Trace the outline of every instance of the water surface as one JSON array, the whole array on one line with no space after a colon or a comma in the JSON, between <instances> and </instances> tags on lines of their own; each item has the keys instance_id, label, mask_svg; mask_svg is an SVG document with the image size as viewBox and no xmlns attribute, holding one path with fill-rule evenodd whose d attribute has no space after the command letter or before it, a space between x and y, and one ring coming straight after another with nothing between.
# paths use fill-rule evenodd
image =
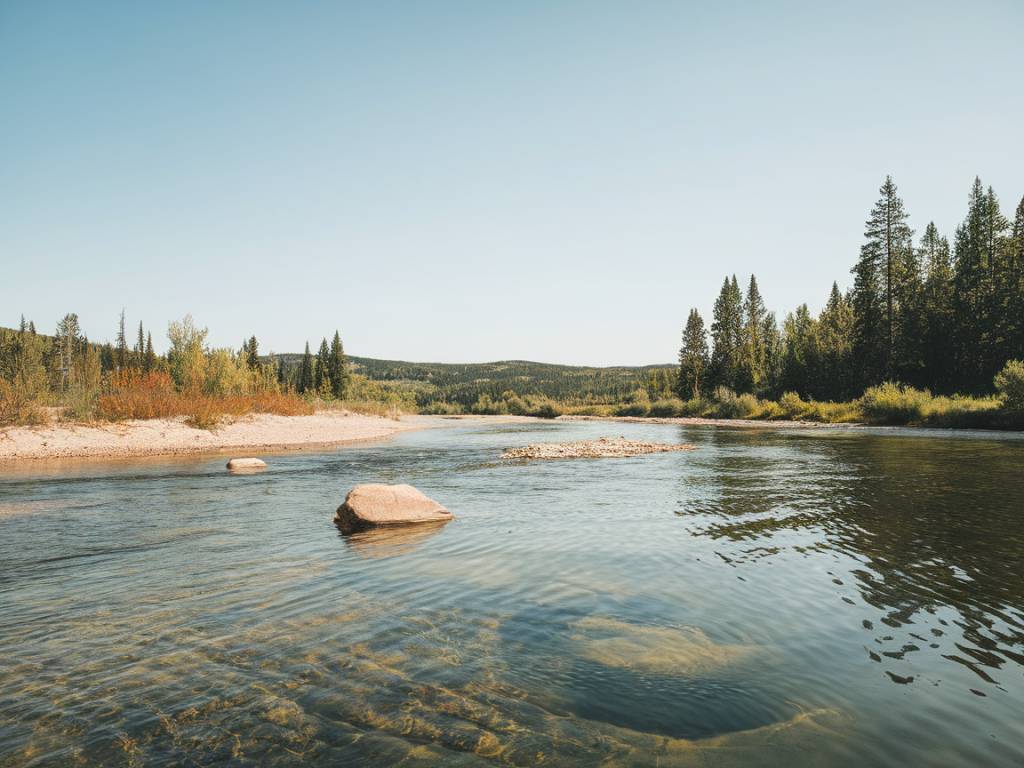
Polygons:
<instances>
[{"instance_id":1,"label":"water surface","mask_svg":"<svg viewBox=\"0 0 1024 768\"><path fill-rule=\"evenodd\" d=\"M0 766L54 765L859 765L1024 765L1024 441L991 435L839 430L766 431L589 422L468 425L403 434L391 442L271 457L268 472L229 476L222 457L0 469ZM330 520L348 487L363 481L411 482L457 513L448 526L340 536ZM630 438L693 442L700 450L625 459L508 463L498 457L510 445L620 435Z\"/></svg>"}]
</instances>

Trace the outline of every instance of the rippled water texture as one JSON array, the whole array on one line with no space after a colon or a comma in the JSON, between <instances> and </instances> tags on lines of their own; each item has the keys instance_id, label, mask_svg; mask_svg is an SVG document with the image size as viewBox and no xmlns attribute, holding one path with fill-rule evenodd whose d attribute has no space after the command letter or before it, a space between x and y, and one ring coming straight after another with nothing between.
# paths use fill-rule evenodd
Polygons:
<instances>
[{"instance_id":1,"label":"rippled water texture","mask_svg":"<svg viewBox=\"0 0 1024 768\"><path fill-rule=\"evenodd\" d=\"M680 765L1024 765L1024 440L895 431L765 431L573 422L468 426L406 433L391 443L273 457L264 473L232 477L218 458L0 470L0 766L49 765ZM330 520L348 488L361 481L411 482L455 512L457 520L441 527L340 536ZM622 459L502 463L501 450L524 443L621 435L636 439L693 442L699 450Z\"/></svg>"}]
</instances>

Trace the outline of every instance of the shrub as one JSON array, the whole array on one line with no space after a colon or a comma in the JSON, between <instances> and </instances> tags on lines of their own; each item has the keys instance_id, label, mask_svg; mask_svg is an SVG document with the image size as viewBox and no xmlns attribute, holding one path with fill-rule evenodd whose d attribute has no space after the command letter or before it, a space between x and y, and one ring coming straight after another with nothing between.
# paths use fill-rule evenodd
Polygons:
<instances>
[{"instance_id":1,"label":"shrub","mask_svg":"<svg viewBox=\"0 0 1024 768\"><path fill-rule=\"evenodd\" d=\"M646 401L636 401L623 404L617 407L614 412L616 416L639 417L647 416L650 409L650 403Z\"/></svg>"},{"instance_id":2,"label":"shrub","mask_svg":"<svg viewBox=\"0 0 1024 768\"><path fill-rule=\"evenodd\" d=\"M837 403L813 401L807 404L809 409L807 417L814 421L826 423L851 423L861 421L863 417L858 402L852 402Z\"/></svg>"},{"instance_id":3,"label":"shrub","mask_svg":"<svg viewBox=\"0 0 1024 768\"><path fill-rule=\"evenodd\" d=\"M868 388L860 400L860 407L867 421L880 424L904 424L920 422L924 418L925 409L932 397L929 392L891 382L886 382L880 385Z\"/></svg>"},{"instance_id":4,"label":"shrub","mask_svg":"<svg viewBox=\"0 0 1024 768\"><path fill-rule=\"evenodd\" d=\"M995 377L994 381L995 387L1005 408L1010 411L1024 411L1024 362L1017 360L1010 360Z\"/></svg>"},{"instance_id":5,"label":"shrub","mask_svg":"<svg viewBox=\"0 0 1024 768\"><path fill-rule=\"evenodd\" d=\"M778 404L782 417L792 420L798 420L806 416L810 409L809 405L795 392L785 392L779 399Z\"/></svg>"},{"instance_id":6,"label":"shrub","mask_svg":"<svg viewBox=\"0 0 1024 768\"><path fill-rule=\"evenodd\" d=\"M91 421L96 415L98 406L99 392L98 388L81 385L74 385L60 398L65 410L62 415L64 419L75 421Z\"/></svg>"},{"instance_id":7,"label":"shrub","mask_svg":"<svg viewBox=\"0 0 1024 768\"><path fill-rule=\"evenodd\" d=\"M700 397L688 399L682 403L681 411L681 415L691 417L703 417L713 414L714 404Z\"/></svg>"},{"instance_id":8,"label":"shrub","mask_svg":"<svg viewBox=\"0 0 1024 768\"><path fill-rule=\"evenodd\" d=\"M45 414L24 391L0 378L0 427L16 425L37 425L45 422Z\"/></svg>"},{"instance_id":9,"label":"shrub","mask_svg":"<svg viewBox=\"0 0 1024 768\"><path fill-rule=\"evenodd\" d=\"M680 400L676 398L668 398L659 400L651 404L649 410L649 415L653 417L658 417L665 418L683 416L685 404Z\"/></svg>"},{"instance_id":10,"label":"shrub","mask_svg":"<svg viewBox=\"0 0 1024 768\"><path fill-rule=\"evenodd\" d=\"M529 415L540 418L553 419L561 415L561 411L553 402L546 402L534 408Z\"/></svg>"},{"instance_id":11,"label":"shrub","mask_svg":"<svg viewBox=\"0 0 1024 768\"><path fill-rule=\"evenodd\" d=\"M760 410L760 404L756 397L750 394L737 395L727 388L721 387L715 391L715 398L717 402L716 413L719 417L729 419L744 419L753 417Z\"/></svg>"}]
</instances>

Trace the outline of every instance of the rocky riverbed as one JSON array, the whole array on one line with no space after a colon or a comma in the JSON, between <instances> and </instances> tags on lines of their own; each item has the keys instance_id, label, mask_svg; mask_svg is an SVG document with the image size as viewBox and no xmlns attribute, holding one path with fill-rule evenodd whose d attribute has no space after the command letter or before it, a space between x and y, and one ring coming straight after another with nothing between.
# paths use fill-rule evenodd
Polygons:
<instances>
[{"instance_id":1,"label":"rocky riverbed","mask_svg":"<svg viewBox=\"0 0 1024 768\"><path fill-rule=\"evenodd\" d=\"M596 440L579 441L560 443L539 443L508 449L501 456L505 459L554 459L577 458L603 458L626 457L657 453L694 450L695 446L687 444L668 444L626 439L622 437L616 438L603 437Z\"/></svg>"}]
</instances>

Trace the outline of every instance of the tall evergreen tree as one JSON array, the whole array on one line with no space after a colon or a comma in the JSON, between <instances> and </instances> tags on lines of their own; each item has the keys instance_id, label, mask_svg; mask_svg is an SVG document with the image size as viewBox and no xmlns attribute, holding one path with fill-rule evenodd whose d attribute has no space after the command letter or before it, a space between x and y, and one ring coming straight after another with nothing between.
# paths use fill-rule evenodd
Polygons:
<instances>
[{"instance_id":1,"label":"tall evergreen tree","mask_svg":"<svg viewBox=\"0 0 1024 768\"><path fill-rule=\"evenodd\" d=\"M337 399L344 399L347 392L349 380L346 358L339 332L336 329L330 348L329 365L328 367L333 396Z\"/></svg>"},{"instance_id":2,"label":"tall evergreen tree","mask_svg":"<svg viewBox=\"0 0 1024 768\"><path fill-rule=\"evenodd\" d=\"M145 348L145 340L143 328L143 324L140 320L139 324L136 343L133 349L133 365L140 369L144 368Z\"/></svg>"},{"instance_id":3,"label":"tall evergreen tree","mask_svg":"<svg viewBox=\"0 0 1024 768\"><path fill-rule=\"evenodd\" d=\"M296 386L296 390L301 393L313 392L315 384L314 379L313 360L307 340L304 354L300 366Z\"/></svg>"},{"instance_id":4,"label":"tall evergreen tree","mask_svg":"<svg viewBox=\"0 0 1024 768\"><path fill-rule=\"evenodd\" d=\"M331 389L329 367L329 359L330 355L329 348L326 338L323 338L316 357L316 361L314 377L314 385L318 393L323 393Z\"/></svg>"},{"instance_id":5,"label":"tall evergreen tree","mask_svg":"<svg viewBox=\"0 0 1024 768\"><path fill-rule=\"evenodd\" d=\"M725 386L736 390L738 379L738 372L743 341L743 300L735 274L731 279L725 278L722 288L714 306L711 330L713 345L709 369L709 385L714 386Z\"/></svg>"},{"instance_id":6,"label":"tall evergreen tree","mask_svg":"<svg viewBox=\"0 0 1024 768\"><path fill-rule=\"evenodd\" d=\"M115 348L116 352L115 357L116 365L119 370L125 369L129 363L129 355L126 337L125 320L125 312L123 308L120 315L118 331Z\"/></svg>"},{"instance_id":7,"label":"tall evergreen tree","mask_svg":"<svg viewBox=\"0 0 1024 768\"><path fill-rule=\"evenodd\" d=\"M257 338L253 334L248 342L246 353L246 363L248 368L252 371L259 371L260 365Z\"/></svg>"},{"instance_id":8,"label":"tall evergreen tree","mask_svg":"<svg viewBox=\"0 0 1024 768\"><path fill-rule=\"evenodd\" d=\"M153 347L151 333L147 333L145 349L142 367L144 372L148 373L152 371L156 368L156 356Z\"/></svg>"},{"instance_id":9,"label":"tall evergreen tree","mask_svg":"<svg viewBox=\"0 0 1024 768\"><path fill-rule=\"evenodd\" d=\"M1008 332L1010 348L1009 359L1024 359L1024 196L1017 207L1009 241L1007 245L1007 279L1010 295L1005 312L1009 322Z\"/></svg>"},{"instance_id":10,"label":"tall evergreen tree","mask_svg":"<svg viewBox=\"0 0 1024 768\"><path fill-rule=\"evenodd\" d=\"M817 323L811 315L806 304L802 304L784 320L783 337L784 348L781 379L781 388L785 391L791 391L803 396L810 396L812 392L812 383L818 364L817 351Z\"/></svg>"},{"instance_id":11,"label":"tall evergreen tree","mask_svg":"<svg viewBox=\"0 0 1024 768\"><path fill-rule=\"evenodd\" d=\"M940 235L934 222L930 222L922 235L919 253L924 272L922 307L922 341L924 377L930 388L941 391L951 391L956 385L952 344L952 336L954 331L953 302L953 274L948 240Z\"/></svg>"},{"instance_id":12,"label":"tall evergreen tree","mask_svg":"<svg viewBox=\"0 0 1024 768\"><path fill-rule=\"evenodd\" d=\"M812 395L817 399L836 400L848 399L858 394L850 385L850 381L853 329L853 311L849 299L840 292L837 283L833 282L829 298L818 319L818 356L816 373L812 387Z\"/></svg>"},{"instance_id":13,"label":"tall evergreen tree","mask_svg":"<svg viewBox=\"0 0 1024 768\"><path fill-rule=\"evenodd\" d=\"M907 215L892 178L888 176L880 189L880 197L873 208L865 225L865 239L858 262L852 270L855 277L853 299L854 323L854 351L863 384L871 384L895 374L897 335L900 330L897 314L899 290L908 259L906 252L912 248L912 231L906 223Z\"/></svg>"},{"instance_id":14,"label":"tall evergreen tree","mask_svg":"<svg viewBox=\"0 0 1024 768\"><path fill-rule=\"evenodd\" d=\"M740 360L737 372L737 390L746 392L763 393L766 383L766 350L764 334L764 326L767 312L754 275L751 275L743 308L743 318L742 339L740 351Z\"/></svg>"},{"instance_id":15,"label":"tall evergreen tree","mask_svg":"<svg viewBox=\"0 0 1024 768\"><path fill-rule=\"evenodd\" d=\"M969 197L967 217L957 230L954 245L954 298L956 367L960 375L960 385L970 390L979 391L989 387L997 365L999 343L995 325L995 279L1000 241L1007 223L999 211L997 199L991 189L986 192L979 178L975 178Z\"/></svg>"},{"instance_id":16,"label":"tall evergreen tree","mask_svg":"<svg viewBox=\"0 0 1024 768\"><path fill-rule=\"evenodd\" d=\"M705 376L709 363L709 353L704 322L697 309L691 309L682 336L682 345L679 352L679 373L677 385L678 389L677 394L681 399L698 398L702 396Z\"/></svg>"}]
</instances>

